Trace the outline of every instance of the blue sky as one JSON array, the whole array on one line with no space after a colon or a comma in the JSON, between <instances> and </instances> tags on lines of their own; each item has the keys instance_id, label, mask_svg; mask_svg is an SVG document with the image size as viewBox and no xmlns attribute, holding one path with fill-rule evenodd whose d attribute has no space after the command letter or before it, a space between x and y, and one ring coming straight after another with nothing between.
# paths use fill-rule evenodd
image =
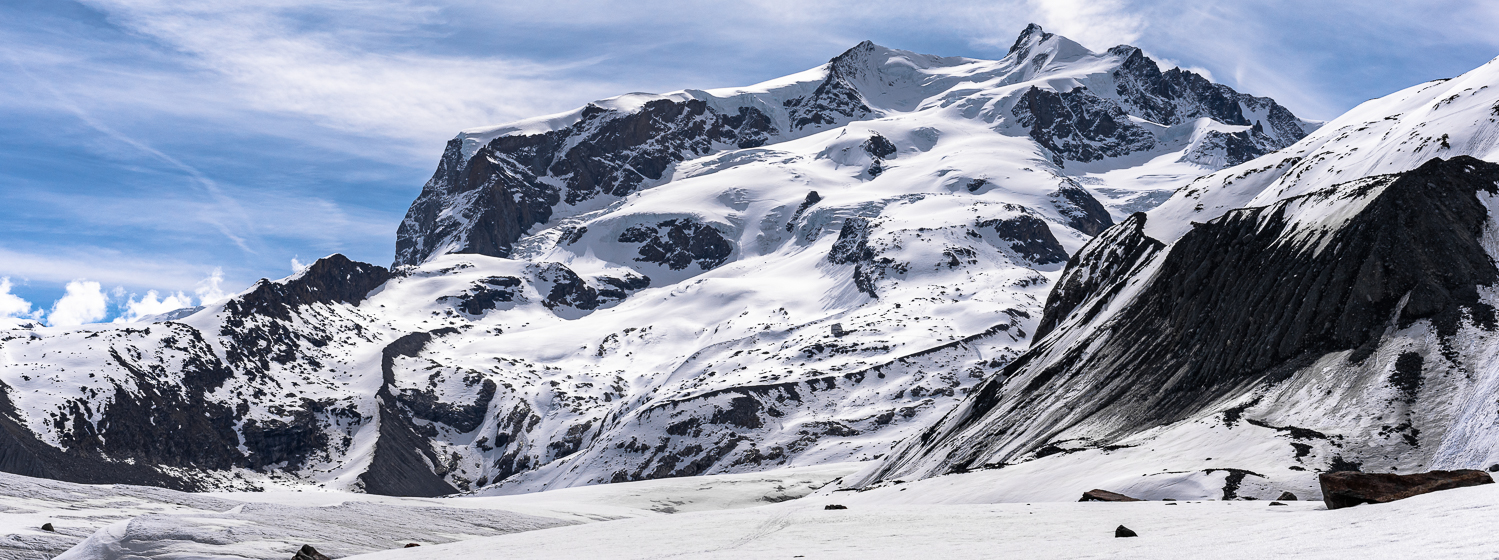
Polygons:
<instances>
[{"instance_id":1,"label":"blue sky","mask_svg":"<svg viewBox=\"0 0 1499 560\"><path fill-rule=\"evenodd\" d=\"M8 0L0 4L0 196L0 278L0 315L50 314L55 323L105 320L219 297L248 287L256 278L286 276L295 265L335 252L383 265L391 261L395 227L435 165L445 143L457 130L565 110L617 93L744 85L814 67L862 40L932 54L998 59L1028 21L1099 50L1129 42L1160 60L1203 72L1243 92L1272 96L1301 116L1329 120L1360 102L1427 80L1462 74L1499 54L1499 4L1479 2L1238 1L1234 2L1019 0L976 2L791 1L697 2L330 0Z\"/></svg>"}]
</instances>

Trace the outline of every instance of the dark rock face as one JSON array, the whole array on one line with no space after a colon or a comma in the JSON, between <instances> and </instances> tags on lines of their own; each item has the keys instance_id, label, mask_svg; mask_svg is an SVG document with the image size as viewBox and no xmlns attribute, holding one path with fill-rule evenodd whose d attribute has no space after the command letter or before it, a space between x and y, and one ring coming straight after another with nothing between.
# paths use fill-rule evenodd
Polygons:
<instances>
[{"instance_id":1,"label":"dark rock face","mask_svg":"<svg viewBox=\"0 0 1499 560\"><path fill-rule=\"evenodd\" d=\"M1031 23L1020 34L1007 52L1007 56L1018 53L1017 60L1024 60L1029 58L1029 50L1034 44L1045 41L1053 37L1053 34L1044 32L1041 26Z\"/></svg>"},{"instance_id":2,"label":"dark rock face","mask_svg":"<svg viewBox=\"0 0 1499 560\"><path fill-rule=\"evenodd\" d=\"M262 279L247 294L229 301L225 307L226 316L218 333L234 342L226 350L226 359L233 368L264 372L271 361L284 365L294 360L302 344L321 346L328 344L327 338L311 338L306 334L293 332L286 324L300 308L311 305L341 303L357 306L373 290L388 280L391 275L387 269L374 265L352 261L338 253L314 262L300 276L280 283Z\"/></svg>"},{"instance_id":3,"label":"dark rock face","mask_svg":"<svg viewBox=\"0 0 1499 560\"><path fill-rule=\"evenodd\" d=\"M788 221L785 227L786 231L790 232L794 229L795 225L808 208L822 200L821 196L815 191L810 191L806 197Z\"/></svg>"},{"instance_id":4,"label":"dark rock face","mask_svg":"<svg viewBox=\"0 0 1499 560\"><path fill-rule=\"evenodd\" d=\"M701 270L709 270L721 265L733 254L733 244L714 228L686 218L663 221L652 226L643 224L632 226L624 231L617 240L622 243L637 243L641 245L638 250L640 256L633 260L661 265L673 270L682 270L695 262Z\"/></svg>"},{"instance_id":5,"label":"dark rock face","mask_svg":"<svg viewBox=\"0 0 1499 560\"><path fill-rule=\"evenodd\" d=\"M1274 151L1280 148L1275 140L1263 134L1258 124L1250 130L1231 133L1217 131L1208 131L1198 145L1192 148L1182 159L1210 166L1234 166Z\"/></svg>"},{"instance_id":6,"label":"dark rock face","mask_svg":"<svg viewBox=\"0 0 1499 560\"><path fill-rule=\"evenodd\" d=\"M1097 96L1080 86L1070 91L1060 93L1033 86L1011 110L1020 125L1029 129L1029 135L1053 154L1053 162L1060 166L1067 160L1086 162L1154 149L1156 145L1155 137L1147 130L1129 119L1129 115L1113 101Z\"/></svg>"},{"instance_id":7,"label":"dark rock face","mask_svg":"<svg viewBox=\"0 0 1499 560\"><path fill-rule=\"evenodd\" d=\"M798 130L811 126L827 126L864 118L874 114L852 82L862 77L867 71L869 59L878 47L870 41L864 41L830 61L828 75L811 95L787 100L782 104L787 108L792 128Z\"/></svg>"},{"instance_id":8,"label":"dark rock face","mask_svg":"<svg viewBox=\"0 0 1499 560\"><path fill-rule=\"evenodd\" d=\"M1479 470L1457 470L1453 471L1435 471L1406 475L1387 473L1332 472L1319 474L1319 481L1327 508L1336 509L1365 504L1385 503L1431 492L1495 483L1489 474Z\"/></svg>"},{"instance_id":9,"label":"dark rock face","mask_svg":"<svg viewBox=\"0 0 1499 560\"><path fill-rule=\"evenodd\" d=\"M1030 136L1052 153L1055 164L1062 165L1067 161L1087 162L1153 149L1158 144L1151 132L1129 120L1130 114L1168 127L1206 117L1229 125L1250 126L1249 130L1230 133L1212 131L1186 159L1206 164L1236 165L1294 143L1306 135L1295 115L1271 99L1241 94L1227 86L1211 82L1196 73L1175 68L1162 73L1157 64L1136 47L1120 46L1108 51L1124 59L1114 74L1116 93L1123 101L1122 105L1079 86L1062 93L1032 87L1010 111L1028 131ZM1019 61L1027 60L1034 45L1051 37L1033 24L1020 34L1010 52ZM1047 62L1040 54L1029 62L1039 68ZM1245 113L1257 116L1252 122Z\"/></svg>"},{"instance_id":10,"label":"dark rock face","mask_svg":"<svg viewBox=\"0 0 1499 560\"><path fill-rule=\"evenodd\" d=\"M964 467L975 461L1006 459L982 455L986 445L999 445L998 434L1006 434L1007 457L1045 445L1045 433L1056 433L1106 414L1115 434L1097 434L1100 441L1185 419L1250 384L1278 382L1328 352L1350 351L1349 363L1361 363L1376 349L1384 331L1428 318L1440 336L1451 336L1465 317L1482 328L1496 328L1495 310L1480 302L1477 288L1499 282L1499 270L1480 244L1488 214L1477 193L1498 193L1499 166L1466 156L1444 161L1437 158L1408 173L1365 179L1258 208L1239 209L1191 230L1174 245L1139 294L1109 320L1106 343L1091 348L1086 340L1066 348L1052 348L1044 338L1000 375L978 386L965 406L923 435L919 446L904 451L910 454L945 453L949 466ZM1069 270L1059 285L1044 328L1054 328L1066 308L1089 309L1087 290L1112 290L1110 279L1157 245L1136 232L1143 223L1132 220L1105 235L1119 247L1092 246L1075 257L1078 266L1098 270L1097 276ZM1287 214L1293 206L1329 202L1329 197L1367 199L1361 211L1335 229L1319 231L1300 243L1285 242L1301 232ZM1058 425L1034 418L1049 396L1065 390L1073 379L1107 377L1113 382L1089 387L1085 396L1067 402L1072 412ZM1000 392L1002 381L1032 367L1026 386ZM963 432L963 441L939 439L934 435ZM1040 352L1050 357L1044 366L1031 363ZM1016 429L1036 434L1017 441Z\"/></svg>"},{"instance_id":11,"label":"dark rock face","mask_svg":"<svg viewBox=\"0 0 1499 560\"><path fill-rule=\"evenodd\" d=\"M379 436L370 466L358 477L367 493L396 496L430 497L456 493L457 489L434 472L433 466L442 464L430 441L418 434L421 430L412 421L413 413L393 394L394 378L394 360L398 357L416 357L434 336L457 332L451 328L437 331L408 334L387 345L382 352L382 372L385 379L376 395L379 402ZM431 414L434 407L429 406L423 410Z\"/></svg>"},{"instance_id":12,"label":"dark rock face","mask_svg":"<svg viewBox=\"0 0 1499 560\"><path fill-rule=\"evenodd\" d=\"M872 297L877 297L874 283L879 274L879 264L875 260L874 251L868 246L872 225L867 218L851 217L845 220L839 235L828 255L828 261L835 264L855 264L854 281L857 288Z\"/></svg>"},{"instance_id":13,"label":"dark rock face","mask_svg":"<svg viewBox=\"0 0 1499 560\"><path fill-rule=\"evenodd\" d=\"M1074 184L1061 187L1052 197L1055 206L1059 212L1068 218L1068 225L1090 236L1097 235L1113 225L1112 219L1106 208L1100 203L1085 189L1080 186Z\"/></svg>"},{"instance_id":14,"label":"dark rock face","mask_svg":"<svg viewBox=\"0 0 1499 560\"><path fill-rule=\"evenodd\" d=\"M1145 235L1143 229L1147 219L1145 213L1136 213L1129 218L1095 238L1069 259L1065 271L1048 296L1042 316L1033 340L1040 341L1083 302L1091 299L1092 304L1085 316L1090 319L1123 288L1122 281L1144 264L1146 260L1164 248L1164 244Z\"/></svg>"},{"instance_id":15,"label":"dark rock face","mask_svg":"<svg viewBox=\"0 0 1499 560\"><path fill-rule=\"evenodd\" d=\"M1090 502L1094 501L1105 502L1126 502L1143 501L1138 499L1113 492L1099 489L1094 489L1083 493L1082 497L1078 502Z\"/></svg>"},{"instance_id":16,"label":"dark rock face","mask_svg":"<svg viewBox=\"0 0 1499 560\"><path fill-rule=\"evenodd\" d=\"M877 133L872 135L862 146L865 151L872 157L878 159L885 159L897 152L897 147L885 137Z\"/></svg>"},{"instance_id":17,"label":"dark rock face","mask_svg":"<svg viewBox=\"0 0 1499 560\"><path fill-rule=\"evenodd\" d=\"M282 283L273 282L263 279L248 293L227 303L226 309L236 315L256 315L288 320L294 308L317 303L344 303L357 306L372 291L390 278L390 272L383 267L352 261L339 253L315 261L299 276Z\"/></svg>"},{"instance_id":18,"label":"dark rock face","mask_svg":"<svg viewBox=\"0 0 1499 560\"><path fill-rule=\"evenodd\" d=\"M744 148L762 145L776 132L768 116L754 108L741 108L733 115L716 113L702 100L673 101L661 99L649 102L637 112L621 113L593 105L584 109L577 124L544 134L498 137L465 161L460 140L451 140L438 169L409 210L397 233L397 265L416 265L435 255L453 252L508 257L513 243L531 227L551 219L552 208L563 201L573 204L602 195L623 196L634 191L645 181L660 179L671 164L713 152L715 145L729 144ZM541 180L544 176L559 178L565 185L560 189ZM454 207L462 207L460 212L444 215Z\"/></svg>"},{"instance_id":19,"label":"dark rock face","mask_svg":"<svg viewBox=\"0 0 1499 560\"><path fill-rule=\"evenodd\" d=\"M1039 265L1051 264L1066 261L1068 257L1066 251L1052 233L1045 220L1029 215L1023 214L1013 218L981 221L975 225L980 228L993 228L1000 238L1010 241L1010 249L1029 261Z\"/></svg>"},{"instance_id":20,"label":"dark rock face","mask_svg":"<svg viewBox=\"0 0 1499 560\"><path fill-rule=\"evenodd\" d=\"M1195 73L1177 68L1162 73L1157 64L1136 47L1120 46L1110 50L1111 54L1123 56L1125 60L1114 74L1117 94L1123 99L1130 113L1154 122L1170 126L1205 117L1230 125L1255 126L1255 132L1270 142L1271 151L1288 146L1306 135L1291 112L1271 99L1242 94L1225 85L1215 84ZM1264 114L1267 120L1252 122L1244 115L1246 110Z\"/></svg>"}]
</instances>

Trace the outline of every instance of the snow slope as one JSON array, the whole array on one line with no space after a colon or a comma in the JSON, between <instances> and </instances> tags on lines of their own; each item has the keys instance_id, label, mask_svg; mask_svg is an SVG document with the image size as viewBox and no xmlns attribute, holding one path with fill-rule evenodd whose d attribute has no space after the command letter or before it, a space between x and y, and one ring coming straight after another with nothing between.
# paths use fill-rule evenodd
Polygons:
<instances>
[{"instance_id":1,"label":"snow slope","mask_svg":"<svg viewBox=\"0 0 1499 560\"><path fill-rule=\"evenodd\" d=\"M150 487L84 485L0 474L0 558L67 558L71 559L144 558L287 558L305 543L335 557L401 547L414 542L425 546L501 534L575 524L759 506L799 498L858 468L854 465L825 465L815 467L703 478L672 479L574 489L519 496L475 498L401 498L332 491L227 492L192 494ZM55 532L40 530L42 523L53 523Z\"/></svg>"},{"instance_id":2,"label":"snow slope","mask_svg":"<svg viewBox=\"0 0 1499 560\"><path fill-rule=\"evenodd\" d=\"M708 558L988 558L1013 556L1028 558L1340 558L1361 557L1480 558L1492 553L1499 539L1488 526L1498 511L1499 488L1494 485L1438 492L1387 504L1328 511L1318 502L1289 502L1283 508L1259 501L1096 503L1013 503L952 505L920 500L930 489L915 482L908 488L893 488L865 493L835 493L759 508L627 520L478 539L440 546L386 551L355 557L363 560L492 557L501 550L506 558L532 559L575 558L624 559L675 557ZM1114 538L1114 529L1121 524L1139 533L1137 538ZM846 510L823 510L829 502L848 506Z\"/></svg>"}]
</instances>

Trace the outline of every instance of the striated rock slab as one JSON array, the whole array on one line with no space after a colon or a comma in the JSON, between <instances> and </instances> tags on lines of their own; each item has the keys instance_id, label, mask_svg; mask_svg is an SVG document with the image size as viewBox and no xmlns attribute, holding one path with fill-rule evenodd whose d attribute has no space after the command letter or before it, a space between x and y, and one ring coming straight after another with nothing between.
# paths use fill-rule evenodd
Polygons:
<instances>
[{"instance_id":1,"label":"striated rock slab","mask_svg":"<svg viewBox=\"0 0 1499 560\"><path fill-rule=\"evenodd\" d=\"M1082 497L1078 502L1090 502L1094 501L1107 502L1127 502L1142 501L1142 500L1106 490L1094 489L1083 493Z\"/></svg>"},{"instance_id":2,"label":"striated rock slab","mask_svg":"<svg viewBox=\"0 0 1499 560\"><path fill-rule=\"evenodd\" d=\"M1451 471L1434 471L1405 475L1389 473L1366 473L1347 471L1323 473L1318 477L1327 509L1339 509L1363 504L1384 503L1442 490L1495 483L1491 475L1479 470L1466 469Z\"/></svg>"}]
</instances>

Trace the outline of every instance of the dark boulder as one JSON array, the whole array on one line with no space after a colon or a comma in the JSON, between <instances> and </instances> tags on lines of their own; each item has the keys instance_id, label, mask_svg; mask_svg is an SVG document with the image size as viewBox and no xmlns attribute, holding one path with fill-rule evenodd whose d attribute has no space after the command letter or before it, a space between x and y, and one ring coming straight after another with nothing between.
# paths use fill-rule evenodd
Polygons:
<instances>
[{"instance_id":1,"label":"dark boulder","mask_svg":"<svg viewBox=\"0 0 1499 560\"><path fill-rule=\"evenodd\" d=\"M292 557L292 560L332 560L331 558L319 552L313 547L310 545L303 545L299 551Z\"/></svg>"},{"instance_id":2,"label":"dark boulder","mask_svg":"<svg viewBox=\"0 0 1499 560\"><path fill-rule=\"evenodd\" d=\"M1282 501L1297 501L1298 497L1294 494L1288 491L1281 493L1281 495L1276 499Z\"/></svg>"},{"instance_id":3,"label":"dark boulder","mask_svg":"<svg viewBox=\"0 0 1499 560\"><path fill-rule=\"evenodd\" d=\"M51 532L55 532L54 526L49 522L45 523L41 526L41 530Z\"/></svg>"},{"instance_id":4,"label":"dark boulder","mask_svg":"<svg viewBox=\"0 0 1499 560\"><path fill-rule=\"evenodd\" d=\"M1389 473L1364 473L1347 471L1322 473L1319 480L1327 509L1337 509L1369 503L1385 503L1431 492L1494 483L1492 476L1480 470L1465 469L1452 471L1434 471L1405 475Z\"/></svg>"},{"instance_id":5,"label":"dark boulder","mask_svg":"<svg viewBox=\"0 0 1499 560\"><path fill-rule=\"evenodd\" d=\"M1126 502L1143 501L1138 499L1113 492L1099 489L1094 489L1083 493L1082 497L1078 502L1089 502L1093 501L1108 502Z\"/></svg>"},{"instance_id":6,"label":"dark boulder","mask_svg":"<svg viewBox=\"0 0 1499 560\"><path fill-rule=\"evenodd\" d=\"M844 510L849 509L843 505L834 504L830 504L825 506L824 510Z\"/></svg>"},{"instance_id":7,"label":"dark boulder","mask_svg":"<svg viewBox=\"0 0 1499 560\"><path fill-rule=\"evenodd\" d=\"M1115 538L1121 538L1136 537L1138 536L1136 532L1122 525L1121 525L1116 528L1115 533Z\"/></svg>"},{"instance_id":8,"label":"dark boulder","mask_svg":"<svg viewBox=\"0 0 1499 560\"><path fill-rule=\"evenodd\" d=\"M421 545L418 543L409 543L405 545L404 544L403 548L406 548L417 547Z\"/></svg>"}]
</instances>

